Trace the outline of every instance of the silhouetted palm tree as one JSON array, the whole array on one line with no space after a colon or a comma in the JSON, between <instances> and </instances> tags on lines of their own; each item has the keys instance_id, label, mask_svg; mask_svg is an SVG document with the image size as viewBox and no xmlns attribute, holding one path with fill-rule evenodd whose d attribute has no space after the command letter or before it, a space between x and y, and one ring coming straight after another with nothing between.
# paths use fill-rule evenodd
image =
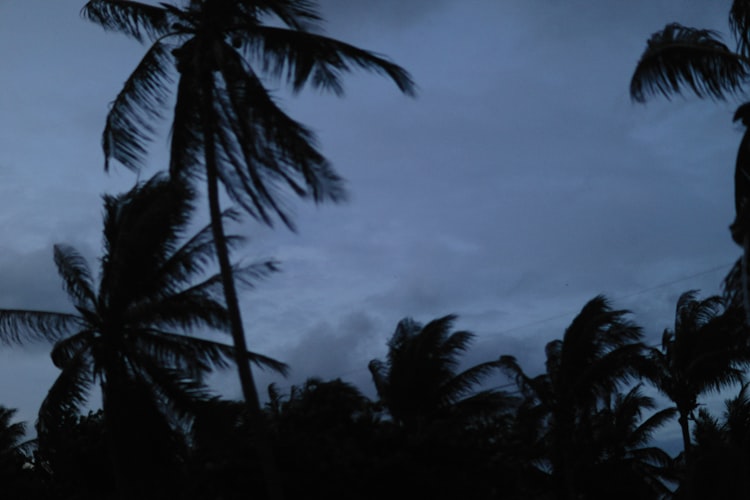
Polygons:
<instances>
[{"instance_id":1,"label":"silhouetted palm tree","mask_svg":"<svg viewBox=\"0 0 750 500\"><path fill-rule=\"evenodd\" d=\"M25 435L25 424L20 422L12 423L12 419L17 410L0 406L0 476L8 480L5 473L12 464L17 464L23 462L23 452L24 444L23 439Z\"/></svg>"},{"instance_id":2,"label":"silhouetted palm tree","mask_svg":"<svg viewBox=\"0 0 750 500\"><path fill-rule=\"evenodd\" d=\"M32 496L28 488L32 479L25 468L29 460L29 452L33 445L33 441L25 441L25 423L12 421L17 410L0 406L0 495L4 498L19 498L23 495Z\"/></svg>"},{"instance_id":3,"label":"silhouetted palm tree","mask_svg":"<svg viewBox=\"0 0 750 500\"><path fill-rule=\"evenodd\" d=\"M492 390L477 391L477 386L490 374L500 366L497 361L481 363L457 373L461 354L467 350L474 336L468 331L451 332L456 315L449 315L432 321L425 326L408 318L400 321L388 344L387 361L371 360L369 367L380 401L396 422L413 431L418 431L431 422L448 417L459 420L475 415L479 410L490 411L498 404L504 407L508 400L506 394Z\"/></svg>"},{"instance_id":4,"label":"silhouetted palm tree","mask_svg":"<svg viewBox=\"0 0 750 500\"><path fill-rule=\"evenodd\" d=\"M586 485L586 498L595 499L601 498L624 499L660 499L670 497L671 489L665 482L675 480L673 461L667 452L650 444L654 433L676 414L674 407L660 410L644 420L640 420L644 411L656 409L655 400L642 394L639 383L625 394L617 394L594 414L592 425L593 464L588 472L589 480Z\"/></svg>"},{"instance_id":5,"label":"silhouetted palm tree","mask_svg":"<svg viewBox=\"0 0 750 500\"><path fill-rule=\"evenodd\" d=\"M170 432L169 417L178 418L190 409L194 399L204 396L203 375L213 368L227 366L234 358L234 347L190 335L197 330L224 332L228 330L227 310L221 299L220 275L206 276L207 267L215 262L215 251L209 227L184 241L192 197L188 188L158 176L122 195L105 196L103 254L97 289L85 259L71 246L55 245L54 258L65 288L77 312L69 313L22 310L0 310L0 340L10 343L37 341L55 342L51 358L61 372L47 394L39 413L38 430L41 436L51 432L64 415L73 412L85 402L92 385L98 382L101 386L105 419L120 490L124 495L148 484L138 484L140 476L130 474L134 469L146 474L142 466L157 450L154 442L149 453L133 449L147 429L154 429L148 437L165 443ZM235 268L236 277L248 283L275 270L272 261ZM259 354L245 353L246 358L261 365L283 372L286 366ZM128 456L127 450L140 457Z\"/></svg>"},{"instance_id":6,"label":"silhouetted palm tree","mask_svg":"<svg viewBox=\"0 0 750 500\"><path fill-rule=\"evenodd\" d=\"M296 92L308 85L342 95L341 74L357 68L378 72L391 78L404 93L414 93L414 85L405 70L377 55L315 33L320 18L313 0L191 0L185 8L163 3L157 6L122 0L90 0L83 9L84 16L110 30L122 32L141 41L147 39L154 42L117 97L109 113L103 139L105 155L136 171L144 165L146 140L152 135L152 123L160 114L172 83L170 75L175 67L179 74L172 132L170 173L178 177L206 179L213 232L232 329L234 344L240 353L246 351L246 341L221 223L218 183L222 183L230 198L258 220L270 225L276 215L289 227L293 225L279 198L280 188L288 188L300 196L318 201L344 199L342 181L316 147L314 134L284 113L275 103L261 76L287 81ZM261 408L249 364L238 358L239 375L245 399L261 426ZM272 464L270 455L264 463Z\"/></svg>"},{"instance_id":7,"label":"silhouetted palm tree","mask_svg":"<svg viewBox=\"0 0 750 500\"><path fill-rule=\"evenodd\" d=\"M744 0L734 0L729 15L730 26L735 38L737 50L733 50L723 43L716 31L687 27L674 23L668 24L663 30L652 35L633 75L630 88L631 95L636 101L643 102L652 95L659 94L669 97L687 90L702 98L724 99L730 96L741 95L750 72L750 3ZM738 153L734 178L736 216L731 228L733 240L743 248L743 256L733 271L734 279L725 284L731 296L742 297L742 303L745 310L746 323L750 326L750 291L748 259L750 255L750 129L746 129ZM750 102L738 107L733 121L741 120L746 127L750 122Z\"/></svg>"},{"instance_id":8,"label":"silhouetted palm tree","mask_svg":"<svg viewBox=\"0 0 750 500\"><path fill-rule=\"evenodd\" d=\"M656 388L675 403L682 432L684 451L688 462L690 457L690 438L689 421L698 405L698 397L711 391L717 391L743 380L744 373L742 368L750 362L741 320L735 310L725 311L723 299L715 295L702 300L697 299L698 291L684 292L677 301L674 329L664 331L661 350L652 349L650 357L656 370L651 378Z\"/></svg>"},{"instance_id":9,"label":"silhouetted palm tree","mask_svg":"<svg viewBox=\"0 0 750 500\"><path fill-rule=\"evenodd\" d=\"M747 473L750 466L750 399L747 392L747 384L744 384L736 397L725 401L725 409L721 419L714 418L706 408L701 408L695 421L694 435L693 462L677 492L676 498L690 500L708 498L720 500L732 500L746 498L750 487L750 478Z\"/></svg>"},{"instance_id":10,"label":"silhouetted palm tree","mask_svg":"<svg viewBox=\"0 0 750 500\"><path fill-rule=\"evenodd\" d=\"M626 318L628 311L612 309L604 296L597 296L586 304L567 329L562 339L549 342L546 347L546 372L533 378L526 374L513 356L501 356L500 362L507 373L513 377L524 395L543 413L547 415L547 437L548 455L556 494L559 499L575 498L578 493L585 490L586 470L597 456L591 452L592 420L603 401L609 400L619 387L644 373L646 369L645 346L640 342L642 329Z\"/></svg>"}]
</instances>

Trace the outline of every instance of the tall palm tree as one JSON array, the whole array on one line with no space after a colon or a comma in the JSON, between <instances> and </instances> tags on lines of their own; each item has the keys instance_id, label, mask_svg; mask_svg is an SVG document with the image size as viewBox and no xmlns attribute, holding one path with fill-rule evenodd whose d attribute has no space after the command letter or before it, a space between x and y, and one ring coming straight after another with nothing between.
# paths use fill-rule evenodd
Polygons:
<instances>
[{"instance_id":1,"label":"tall palm tree","mask_svg":"<svg viewBox=\"0 0 750 500\"><path fill-rule=\"evenodd\" d=\"M584 471L593 458L585 449L591 449L592 419L602 403L615 394L618 388L644 373L647 367L645 347L640 341L642 329L626 318L628 311L612 309L605 297L597 296L586 304L566 330L563 338L549 342L546 347L546 372L535 377L528 376L513 356L501 356L500 362L504 370L514 378L522 393L542 412L547 415L547 442L555 492L559 500L573 498L582 490L586 480Z\"/></svg>"},{"instance_id":2,"label":"tall palm tree","mask_svg":"<svg viewBox=\"0 0 750 500\"><path fill-rule=\"evenodd\" d=\"M401 320L388 343L387 361L371 360L369 367L380 401L398 424L417 432L427 424L446 417L470 417L488 405L508 403L508 399L505 394L492 390L477 391L477 387L485 378L499 367L498 361L483 362L458 373L459 355L466 351L475 335L466 331L451 332L456 315L449 315L433 320L425 326L409 318Z\"/></svg>"},{"instance_id":3,"label":"tall palm tree","mask_svg":"<svg viewBox=\"0 0 750 500\"><path fill-rule=\"evenodd\" d=\"M677 301L674 328L665 330L662 339L661 350L652 349L650 355L655 370L651 378L656 388L673 402L678 412L678 419L682 432L683 445L686 459L690 460L691 448L689 422L694 416L700 396L712 391L718 391L728 386L743 381L744 369L750 362L750 358L742 325L736 310L726 311L721 297L714 296L699 300L697 291L693 290L682 294Z\"/></svg>"},{"instance_id":4,"label":"tall palm tree","mask_svg":"<svg viewBox=\"0 0 750 500\"><path fill-rule=\"evenodd\" d=\"M95 382L101 386L106 427L119 488L124 496L149 490L149 470L141 465L151 456L134 447L148 437L165 444L171 428L169 419L187 415L195 399L205 396L203 377L210 369L228 366L236 354L232 346L193 336L194 330L228 331L227 310L220 297L220 275L205 275L216 255L209 227L205 228L189 239L183 238L189 219L192 195L189 189L162 176L158 176L119 196L104 196L104 237L98 288L84 258L72 247L58 244L54 248L54 258L65 289L75 309L76 313L0 309L0 340L8 343L53 342L52 360L61 371L41 406L38 423L39 436L54 432L56 424L83 404ZM272 261L235 268L236 276L248 284L274 270ZM283 373L285 365L264 356L246 352L244 358Z\"/></svg>"},{"instance_id":5,"label":"tall palm tree","mask_svg":"<svg viewBox=\"0 0 750 500\"><path fill-rule=\"evenodd\" d=\"M750 3L745 0L733 0L728 20L736 43L736 50L729 49L716 31L682 26L677 23L668 24L664 29L652 35L631 79L630 93L634 100L641 102L658 93L668 97L688 91L701 98L725 99L729 97L742 95L750 72ZM750 251L750 127L750 101L737 108L733 120L742 122L747 128L739 147L734 177L735 219L730 227L733 240L743 248L743 255L724 283L729 296L741 299L747 325L750 326L750 284L748 280Z\"/></svg>"},{"instance_id":6,"label":"tall palm tree","mask_svg":"<svg viewBox=\"0 0 750 500\"><path fill-rule=\"evenodd\" d=\"M212 226L232 328L233 341L238 353L246 352L246 341L220 217L219 181L233 201L263 223L271 225L276 216L291 229L293 224L278 194L285 187L302 197L310 197L315 201L341 201L345 196L342 181L316 147L314 133L282 112L261 77L284 80L297 92L308 85L342 95L341 74L358 68L385 74L404 92L413 95L415 87L408 73L383 57L316 33L320 18L314 0L191 0L184 8L162 2L158 6L123 0L89 0L82 15L109 30L119 31L140 41L150 40L151 47L117 96L108 115L103 140L105 155L136 171L144 166L147 140L152 134L154 121L160 115L170 90L174 69L179 73L172 131L170 173L179 177L206 180ZM262 413L250 366L238 358L239 377L248 408L262 426ZM270 455L263 464L273 463Z\"/></svg>"}]
</instances>

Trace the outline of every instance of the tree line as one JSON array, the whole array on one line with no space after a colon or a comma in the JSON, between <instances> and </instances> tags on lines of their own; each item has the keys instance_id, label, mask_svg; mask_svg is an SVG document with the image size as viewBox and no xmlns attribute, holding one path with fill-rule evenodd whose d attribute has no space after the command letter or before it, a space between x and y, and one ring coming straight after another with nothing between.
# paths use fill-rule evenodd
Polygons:
<instances>
[{"instance_id":1,"label":"tree line","mask_svg":"<svg viewBox=\"0 0 750 500\"><path fill-rule=\"evenodd\" d=\"M394 493L423 498L525 499L651 499L744 498L748 490L746 467L750 462L750 399L744 374L750 358L742 312L715 296L701 299L694 290L680 295L673 327L665 330L660 347L645 345L642 332L628 311L614 309L602 295L589 300L561 336L545 345L545 371L529 375L515 357L505 355L461 370L461 358L475 338L470 332L454 329L458 317L449 315L421 324L407 317L398 324L387 345L387 355L368 364L378 396L372 401L347 381L312 379L283 393L272 383L262 415L287 498L380 498ZM148 330L131 329L113 363L130 367L114 377L108 358L98 359L94 354L109 348L90 346L89 366L106 374L102 409L86 414L51 389L40 410L35 443L24 442L24 425L12 422L13 410L0 410L0 484L7 498L156 498L203 499L266 498L254 419L243 402L216 398L198 379L176 378L179 362L220 366L227 353L209 353L212 342L182 335L192 359L183 361L164 346L166 362L155 363ZM701 398L713 392L733 388L738 391L719 415L701 407ZM674 456L657 446L658 433L680 427L683 449ZM261 356L251 361L282 372L285 366ZM515 382L514 391L488 385L499 378ZM92 381L96 375L80 373L77 379ZM657 391L663 395L661 406L651 395ZM166 390L161 380L171 380L175 385ZM62 363L61 379L71 369Z\"/></svg>"}]
</instances>

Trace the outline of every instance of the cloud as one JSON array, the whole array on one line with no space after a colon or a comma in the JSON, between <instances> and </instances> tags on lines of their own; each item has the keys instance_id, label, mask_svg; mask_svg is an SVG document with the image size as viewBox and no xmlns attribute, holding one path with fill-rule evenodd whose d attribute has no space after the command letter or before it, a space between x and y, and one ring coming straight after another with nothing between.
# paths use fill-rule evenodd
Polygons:
<instances>
[{"instance_id":1,"label":"cloud","mask_svg":"<svg viewBox=\"0 0 750 500\"><path fill-rule=\"evenodd\" d=\"M347 27L353 30L365 27L386 27L396 29L404 29L431 13L438 11L451 0L380 0L376 2L365 0L322 0L319 2L321 12L328 25L336 25L336 32L340 31L339 27Z\"/></svg>"}]
</instances>

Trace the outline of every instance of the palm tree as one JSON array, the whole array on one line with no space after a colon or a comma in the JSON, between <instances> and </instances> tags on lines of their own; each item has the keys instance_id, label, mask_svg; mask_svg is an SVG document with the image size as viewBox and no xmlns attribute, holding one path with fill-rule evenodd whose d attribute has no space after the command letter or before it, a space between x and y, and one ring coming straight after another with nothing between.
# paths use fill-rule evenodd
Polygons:
<instances>
[{"instance_id":1,"label":"palm tree","mask_svg":"<svg viewBox=\"0 0 750 500\"><path fill-rule=\"evenodd\" d=\"M644 411L656 409L656 405L653 399L642 394L640 383L624 394L617 394L594 414L592 426L593 432L592 439L595 449L594 463L588 472L589 480L586 486L587 491L586 498L657 499L669 497L671 492L664 480L674 480L671 456L663 450L650 444L654 433L676 414L674 407L660 410L644 420L640 420Z\"/></svg>"},{"instance_id":2,"label":"palm tree","mask_svg":"<svg viewBox=\"0 0 750 500\"><path fill-rule=\"evenodd\" d=\"M104 250L97 289L85 259L71 246L56 245L54 249L55 262L76 313L0 309L0 339L6 343L53 342L52 360L61 371L42 404L37 425L40 438L54 432L57 424L86 401L91 388L97 381L101 386L106 429L121 494L152 494L149 484L161 471L150 471L143 464L158 451L157 442L170 447L171 430L177 422L168 420L187 415L195 399L205 396L203 377L208 370L227 366L236 354L231 346L190 335L197 329L221 332L228 329L227 311L219 296L221 281L219 275L205 277L207 267L214 262L215 250L208 227L183 242L193 195L187 187L158 176L119 196L104 196ZM237 277L248 283L275 270L273 261L234 268ZM246 359L284 373L285 365L264 356L246 352ZM136 447L153 438L149 454Z\"/></svg>"},{"instance_id":3,"label":"palm tree","mask_svg":"<svg viewBox=\"0 0 750 500\"><path fill-rule=\"evenodd\" d=\"M741 94L750 73L750 3L744 0L734 0L729 14L729 23L736 42L736 50L730 49L715 31L688 27L675 23L668 24L662 31L654 33L648 41L647 47L638 63L631 81L630 93L634 100L644 103L651 95L662 94L668 98L687 90L702 98L724 99ZM742 299L746 323L750 327L750 282L748 282L750 250L750 128L746 128L738 153L734 177L735 219L730 227L733 240L743 248L743 255L724 283L729 296ZM742 122L746 127L750 124L750 101L737 108L733 120Z\"/></svg>"},{"instance_id":4,"label":"palm tree","mask_svg":"<svg viewBox=\"0 0 750 500\"><path fill-rule=\"evenodd\" d=\"M27 454L33 445L33 441L24 441L26 431L25 424L21 422L11 422L17 410L0 406L0 495L4 498L13 498L23 496L32 497L29 487L33 479L24 467L30 462Z\"/></svg>"},{"instance_id":5,"label":"palm tree","mask_svg":"<svg viewBox=\"0 0 750 500\"><path fill-rule=\"evenodd\" d=\"M238 353L246 352L246 341L220 217L219 181L231 199L255 218L271 226L276 215L289 228L294 226L278 195L284 187L303 197L311 197L315 202L344 200L343 182L317 148L312 132L285 114L275 102L260 76L287 81L296 92L308 85L342 95L341 75L356 68L378 72L391 78L403 93L414 94L414 84L406 71L382 57L314 32L320 19L314 0L191 0L185 8L163 3L157 6L123 0L89 0L82 15L109 30L119 31L140 41L150 40L152 45L115 100L108 115L103 137L104 154L137 171L144 166L147 140L168 96L173 68L179 73L172 131L170 174L188 179L205 178L213 233L231 325L234 345ZM259 426L263 426L261 409L250 366L238 357L237 364L244 397ZM270 455L263 464L272 464Z\"/></svg>"},{"instance_id":6,"label":"palm tree","mask_svg":"<svg viewBox=\"0 0 750 500\"><path fill-rule=\"evenodd\" d=\"M396 423L411 431L419 432L427 425L443 418L463 419L478 415L480 410L493 409L498 405L505 407L509 400L504 393L492 390L477 391L476 387L490 374L499 368L498 361L483 362L458 373L459 355L466 351L475 335L466 331L451 332L456 315L449 315L433 320L425 326L407 317L400 322L388 343L387 361L371 360L369 367L380 400Z\"/></svg>"},{"instance_id":7,"label":"palm tree","mask_svg":"<svg viewBox=\"0 0 750 500\"><path fill-rule=\"evenodd\" d=\"M706 408L701 408L695 421L694 435L693 464L677 492L678 499L699 499L703 498L730 499L746 498L750 480L747 475L747 471L750 466L750 398L748 397L747 384L743 384L737 396L725 401L725 408L721 420L713 417Z\"/></svg>"},{"instance_id":8,"label":"palm tree","mask_svg":"<svg viewBox=\"0 0 750 500\"><path fill-rule=\"evenodd\" d=\"M686 462L690 460L691 448L689 422L694 416L700 396L712 391L718 391L732 384L741 382L745 374L742 368L750 364L750 359L742 326L736 310L726 311L721 297L713 296L699 301L697 291L693 290L682 294L677 302L674 329L663 331L661 350L652 349L650 356L655 369L652 378L655 387L673 402L678 412L678 419L681 429Z\"/></svg>"},{"instance_id":9,"label":"palm tree","mask_svg":"<svg viewBox=\"0 0 750 500\"><path fill-rule=\"evenodd\" d=\"M597 456L591 451L592 419L597 411L620 387L646 371L645 346L640 342L642 329L626 318L628 310L612 310L605 296L597 296L586 304L567 329L562 339L549 342L546 347L546 372L535 377L528 377L513 356L501 356L500 362L504 370L514 378L522 393L541 412L547 415L547 444L554 488L559 499L575 498L577 492L583 491L586 480L585 469Z\"/></svg>"}]
</instances>

